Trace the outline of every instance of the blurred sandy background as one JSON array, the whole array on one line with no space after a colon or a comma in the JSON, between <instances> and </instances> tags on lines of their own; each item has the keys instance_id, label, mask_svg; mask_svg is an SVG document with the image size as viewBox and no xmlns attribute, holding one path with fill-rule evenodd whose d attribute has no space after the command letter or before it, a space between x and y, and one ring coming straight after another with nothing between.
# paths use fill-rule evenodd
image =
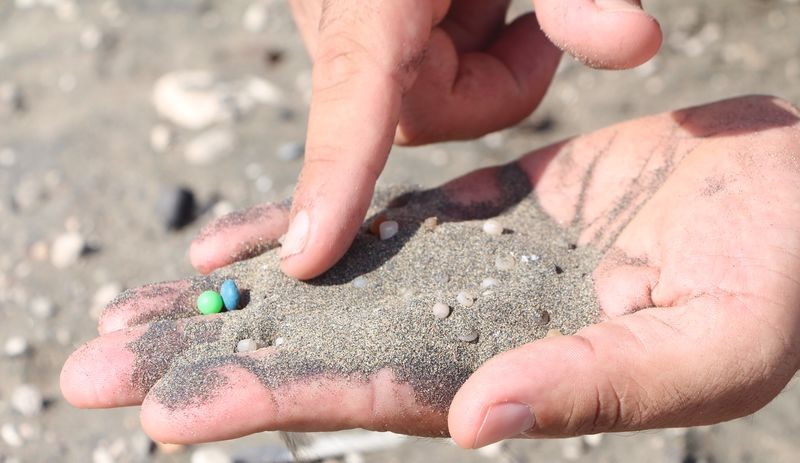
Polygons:
<instances>
[{"instance_id":1,"label":"blurred sandy background","mask_svg":"<svg viewBox=\"0 0 800 463\"><path fill-rule=\"evenodd\" d=\"M282 199L290 193L300 167L311 68L284 1L102 0L0 0L0 348L0 463L22 462L267 461L264 456L282 445L275 434L268 433L226 443L180 449L155 447L139 429L137 410L77 411L60 398L57 375L70 350L93 337L98 309L121 290L149 282L192 275L185 250L201 225L216 215L258 202ZM592 71L566 58L541 109L517 127L474 141L395 151L381 182L411 182L431 186L478 167L503 162L554 140L634 117L747 93L770 93L800 104L800 4L797 0L723 1L666 0L645 2L665 29L665 43L658 57L640 68L622 72ZM402 439L382 440L383 450L362 454L345 445L333 461L434 461L749 462L793 462L800 458L800 386L794 380L778 399L756 415L718 426L540 442L516 442L480 452L462 452L444 440ZM182 217L170 204L180 186L194 192L198 215L180 231L168 231L163 223ZM185 113L187 85L200 89L191 112ZM167 93L160 95L161 116L152 99L159 78ZM526 2L514 1L515 13L530 8Z\"/></svg>"}]
</instances>

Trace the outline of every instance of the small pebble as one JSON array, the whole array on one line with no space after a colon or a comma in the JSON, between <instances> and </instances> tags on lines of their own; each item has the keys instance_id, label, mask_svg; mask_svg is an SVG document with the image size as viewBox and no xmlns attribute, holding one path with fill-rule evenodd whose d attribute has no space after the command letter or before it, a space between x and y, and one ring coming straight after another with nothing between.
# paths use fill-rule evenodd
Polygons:
<instances>
[{"instance_id":1,"label":"small pebble","mask_svg":"<svg viewBox=\"0 0 800 463\"><path fill-rule=\"evenodd\" d=\"M171 129L165 125L160 124L155 126L151 129L149 137L150 145L154 152L159 153L163 153L172 145L173 139L173 134Z\"/></svg>"},{"instance_id":2,"label":"small pebble","mask_svg":"<svg viewBox=\"0 0 800 463\"><path fill-rule=\"evenodd\" d=\"M432 310L434 316L439 319L444 319L449 316L451 312L451 308L446 304L438 302L433 305Z\"/></svg>"},{"instance_id":3,"label":"small pebble","mask_svg":"<svg viewBox=\"0 0 800 463\"><path fill-rule=\"evenodd\" d=\"M58 236L54 241L51 247L51 251L50 255L52 264L58 268L65 268L75 264L78 260L87 250L87 245L86 241L82 235L76 232L69 232Z\"/></svg>"},{"instance_id":4,"label":"small pebble","mask_svg":"<svg viewBox=\"0 0 800 463\"><path fill-rule=\"evenodd\" d=\"M236 105L236 98L229 86L220 81L211 72L202 70L198 71L174 71L160 77L155 84L152 97L154 106L161 117L181 127L195 130L205 128L215 123L231 121L240 112Z\"/></svg>"},{"instance_id":5,"label":"small pebble","mask_svg":"<svg viewBox=\"0 0 800 463\"><path fill-rule=\"evenodd\" d=\"M15 426L11 423L4 423L0 429L0 435L5 443L10 447L21 447L24 442L22 437L17 430Z\"/></svg>"},{"instance_id":6,"label":"small pebble","mask_svg":"<svg viewBox=\"0 0 800 463\"><path fill-rule=\"evenodd\" d=\"M12 358L20 357L28 353L30 349L29 342L24 337L20 336L14 336L7 339L4 345L4 353L7 357Z\"/></svg>"},{"instance_id":7,"label":"small pebble","mask_svg":"<svg viewBox=\"0 0 800 463\"><path fill-rule=\"evenodd\" d=\"M273 344L273 345L277 347L283 345L285 342L285 338L281 337L277 337L279 338L276 338Z\"/></svg>"},{"instance_id":8,"label":"small pebble","mask_svg":"<svg viewBox=\"0 0 800 463\"><path fill-rule=\"evenodd\" d=\"M363 276L360 276L355 278L352 282L353 287L358 288L358 289L363 288L367 286L368 282L367 278Z\"/></svg>"},{"instance_id":9,"label":"small pebble","mask_svg":"<svg viewBox=\"0 0 800 463\"><path fill-rule=\"evenodd\" d=\"M499 283L498 279L492 278L486 278L481 282L480 286L481 288L486 289L491 288L498 285Z\"/></svg>"},{"instance_id":10,"label":"small pebble","mask_svg":"<svg viewBox=\"0 0 800 463\"><path fill-rule=\"evenodd\" d=\"M381 240L386 240L390 239L396 235L399 230L399 226L398 222L389 220L384 222L380 223L379 228L379 235Z\"/></svg>"},{"instance_id":11,"label":"small pebble","mask_svg":"<svg viewBox=\"0 0 800 463\"><path fill-rule=\"evenodd\" d=\"M195 217L196 202L194 194L190 189L183 187L172 187L162 190L156 202L155 210L157 218L165 230L179 230L193 221Z\"/></svg>"},{"instance_id":12,"label":"small pebble","mask_svg":"<svg viewBox=\"0 0 800 463\"><path fill-rule=\"evenodd\" d=\"M176 455L181 453L186 450L186 446L181 444L164 443L156 441L156 446L159 452L165 455Z\"/></svg>"},{"instance_id":13,"label":"small pebble","mask_svg":"<svg viewBox=\"0 0 800 463\"><path fill-rule=\"evenodd\" d=\"M44 406L44 399L42 394L38 388L32 385L26 384L17 387L11 394L10 401L13 408L22 415L30 417L40 414Z\"/></svg>"},{"instance_id":14,"label":"small pebble","mask_svg":"<svg viewBox=\"0 0 800 463\"><path fill-rule=\"evenodd\" d=\"M551 328L553 329L548 330L545 337L547 338L554 337L563 336L563 334L560 330L556 328Z\"/></svg>"},{"instance_id":15,"label":"small pebble","mask_svg":"<svg viewBox=\"0 0 800 463\"><path fill-rule=\"evenodd\" d=\"M567 460L572 461L580 460L586 451L586 445L581 437L573 437L560 440L562 457Z\"/></svg>"},{"instance_id":16,"label":"small pebble","mask_svg":"<svg viewBox=\"0 0 800 463\"><path fill-rule=\"evenodd\" d=\"M109 449L104 446L100 445L93 450L92 455L92 463L115 463L116 460Z\"/></svg>"},{"instance_id":17,"label":"small pebble","mask_svg":"<svg viewBox=\"0 0 800 463\"><path fill-rule=\"evenodd\" d=\"M495 260L495 267L499 270L504 271L508 271L513 269L516 265L516 259L510 254L505 253L497 256Z\"/></svg>"},{"instance_id":18,"label":"small pebble","mask_svg":"<svg viewBox=\"0 0 800 463\"><path fill-rule=\"evenodd\" d=\"M219 201L213 206L212 211L213 215L218 218L233 212L236 210L234 205L227 201Z\"/></svg>"},{"instance_id":19,"label":"small pebble","mask_svg":"<svg viewBox=\"0 0 800 463\"><path fill-rule=\"evenodd\" d=\"M424 220L423 223L423 227L426 231L433 232L437 228L438 224L438 217L432 216L434 217L429 217Z\"/></svg>"},{"instance_id":20,"label":"small pebble","mask_svg":"<svg viewBox=\"0 0 800 463\"><path fill-rule=\"evenodd\" d=\"M551 317L548 311L540 309L534 310L533 317L538 324L545 325L549 324Z\"/></svg>"},{"instance_id":21,"label":"small pebble","mask_svg":"<svg viewBox=\"0 0 800 463\"><path fill-rule=\"evenodd\" d=\"M233 463L234 460L225 451L220 448L214 447L200 447L193 452L190 459L190 463Z\"/></svg>"},{"instance_id":22,"label":"small pebble","mask_svg":"<svg viewBox=\"0 0 800 463\"><path fill-rule=\"evenodd\" d=\"M276 152L276 156L279 160L288 162L297 160L304 156L305 148L305 144L298 142L289 142L283 144L279 146Z\"/></svg>"},{"instance_id":23,"label":"small pebble","mask_svg":"<svg viewBox=\"0 0 800 463\"><path fill-rule=\"evenodd\" d=\"M235 351L239 353L253 352L259 349L259 343L252 339L243 339L238 342L236 346Z\"/></svg>"},{"instance_id":24,"label":"small pebble","mask_svg":"<svg viewBox=\"0 0 800 463\"><path fill-rule=\"evenodd\" d=\"M457 302L461 305L465 307L471 307L474 303L476 298L475 295L467 291L460 291L456 297Z\"/></svg>"},{"instance_id":25,"label":"small pebble","mask_svg":"<svg viewBox=\"0 0 800 463\"><path fill-rule=\"evenodd\" d=\"M238 308L240 300L240 292L235 282L231 279L227 279L220 285L220 296L221 296L226 310L231 311Z\"/></svg>"},{"instance_id":26,"label":"small pebble","mask_svg":"<svg viewBox=\"0 0 800 463\"><path fill-rule=\"evenodd\" d=\"M563 268L558 265L555 265L554 268L555 273L560 275L561 274L564 272Z\"/></svg>"},{"instance_id":27,"label":"small pebble","mask_svg":"<svg viewBox=\"0 0 800 463\"><path fill-rule=\"evenodd\" d=\"M274 182L272 178L266 175L262 175L255 180L255 187L258 192L262 193L266 193L270 192L273 188Z\"/></svg>"},{"instance_id":28,"label":"small pebble","mask_svg":"<svg viewBox=\"0 0 800 463\"><path fill-rule=\"evenodd\" d=\"M45 297L40 296L32 299L30 306L30 310L33 315L37 318L42 319L46 319L51 317L55 314L56 308L55 304L49 299Z\"/></svg>"},{"instance_id":29,"label":"small pebble","mask_svg":"<svg viewBox=\"0 0 800 463\"><path fill-rule=\"evenodd\" d=\"M38 241L29 246L28 254L32 260L40 262L46 261L49 255L49 249L48 244L42 241Z\"/></svg>"},{"instance_id":30,"label":"small pebble","mask_svg":"<svg viewBox=\"0 0 800 463\"><path fill-rule=\"evenodd\" d=\"M135 461L150 461L149 457L153 452L155 448L155 444L147 435L140 431L134 434L131 438L130 443L131 452Z\"/></svg>"},{"instance_id":31,"label":"small pebble","mask_svg":"<svg viewBox=\"0 0 800 463\"><path fill-rule=\"evenodd\" d=\"M94 320L99 320L100 316L107 305L113 301L124 289L120 283L114 282L109 282L98 288L94 294L92 300L92 304L90 308L90 314Z\"/></svg>"},{"instance_id":32,"label":"small pebble","mask_svg":"<svg viewBox=\"0 0 800 463\"><path fill-rule=\"evenodd\" d=\"M254 33L261 32L267 23L269 15L269 8L270 2L262 0L257 0L250 4L245 10L242 19L242 24L245 30Z\"/></svg>"},{"instance_id":33,"label":"small pebble","mask_svg":"<svg viewBox=\"0 0 800 463\"><path fill-rule=\"evenodd\" d=\"M473 343L477 341L479 336L478 331L473 329L462 333L457 336L458 340L462 342L469 343Z\"/></svg>"},{"instance_id":34,"label":"small pebble","mask_svg":"<svg viewBox=\"0 0 800 463\"><path fill-rule=\"evenodd\" d=\"M498 221L494 219L489 219L484 222L482 228L485 233L492 236L499 236L503 234L504 228L502 224Z\"/></svg>"},{"instance_id":35,"label":"small pebble","mask_svg":"<svg viewBox=\"0 0 800 463\"><path fill-rule=\"evenodd\" d=\"M235 145L235 138L234 134L231 130L223 128L209 130L198 135L187 144L184 153L185 160L191 164L198 165L207 165L215 163L232 153Z\"/></svg>"},{"instance_id":36,"label":"small pebble","mask_svg":"<svg viewBox=\"0 0 800 463\"><path fill-rule=\"evenodd\" d=\"M598 447L601 443L603 438L603 434L601 433L599 434L595 434L587 435L583 436L584 438L585 443L590 447Z\"/></svg>"},{"instance_id":37,"label":"small pebble","mask_svg":"<svg viewBox=\"0 0 800 463\"><path fill-rule=\"evenodd\" d=\"M223 305L222 297L215 291L209 290L199 294L197 301L197 308L201 314L206 315L215 314L221 312Z\"/></svg>"}]
</instances>

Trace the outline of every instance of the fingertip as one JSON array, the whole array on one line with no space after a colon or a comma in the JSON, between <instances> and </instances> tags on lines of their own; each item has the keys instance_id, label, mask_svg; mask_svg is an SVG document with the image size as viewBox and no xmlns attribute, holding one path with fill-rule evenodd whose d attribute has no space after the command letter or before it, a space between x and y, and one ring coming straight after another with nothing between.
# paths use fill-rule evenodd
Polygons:
<instances>
[{"instance_id":1,"label":"fingertip","mask_svg":"<svg viewBox=\"0 0 800 463\"><path fill-rule=\"evenodd\" d=\"M92 340L74 352L65 363L60 374L60 386L62 394L69 404L79 408L107 408L134 405L141 401L141 397L132 391L130 381L133 363L133 353L125 349L120 349L119 345L130 335L120 331Z\"/></svg>"},{"instance_id":2,"label":"fingertip","mask_svg":"<svg viewBox=\"0 0 800 463\"><path fill-rule=\"evenodd\" d=\"M341 259L350 247L362 224L372 197L376 175L362 172L351 175L349 181L333 183L328 182L317 169L305 177L298 190L296 197L310 199L296 201L297 210L282 241L280 253L282 271L291 277L303 280L317 277L329 269ZM315 189L310 192L306 187Z\"/></svg>"},{"instance_id":3,"label":"fingertip","mask_svg":"<svg viewBox=\"0 0 800 463\"><path fill-rule=\"evenodd\" d=\"M219 267L217 256L218 254L217 250L209 246L205 243L196 240L191 243L189 251L189 257L191 265L202 275L206 275L213 271L214 269Z\"/></svg>"},{"instance_id":4,"label":"fingertip","mask_svg":"<svg viewBox=\"0 0 800 463\"><path fill-rule=\"evenodd\" d=\"M536 13L543 31L558 46L589 66L602 69L627 69L643 64L655 55L661 47L663 38L659 22L644 10L627 2L613 1L611 7L601 8L601 3L587 0L576 2L564 2L549 0L536 0ZM625 8L617 7L620 3L629 5Z\"/></svg>"},{"instance_id":5,"label":"fingertip","mask_svg":"<svg viewBox=\"0 0 800 463\"><path fill-rule=\"evenodd\" d=\"M310 279L320 275L329 269L340 260L351 246L363 222L373 193L376 180L386 158L386 154L381 154L381 164L376 168L365 168L361 166L350 166L343 163L335 169L342 171L340 176L313 168L304 171L301 184L295 196L314 199L296 202L297 211L291 221L287 232L281 241L280 258L282 271L289 276L302 280ZM336 179L332 181L327 178L333 175Z\"/></svg>"}]
</instances>

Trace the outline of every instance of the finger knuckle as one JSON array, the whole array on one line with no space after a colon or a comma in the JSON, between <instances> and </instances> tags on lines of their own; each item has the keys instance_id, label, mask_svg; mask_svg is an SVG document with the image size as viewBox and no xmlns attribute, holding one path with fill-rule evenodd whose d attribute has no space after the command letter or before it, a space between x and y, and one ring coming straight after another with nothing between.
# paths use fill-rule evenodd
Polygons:
<instances>
[{"instance_id":1,"label":"finger knuckle","mask_svg":"<svg viewBox=\"0 0 800 463\"><path fill-rule=\"evenodd\" d=\"M327 38L321 47L316 59L312 86L312 90L317 94L322 94L334 91L352 83L355 77L373 65L373 60L367 47L359 40L346 33L341 33Z\"/></svg>"}]
</instances>

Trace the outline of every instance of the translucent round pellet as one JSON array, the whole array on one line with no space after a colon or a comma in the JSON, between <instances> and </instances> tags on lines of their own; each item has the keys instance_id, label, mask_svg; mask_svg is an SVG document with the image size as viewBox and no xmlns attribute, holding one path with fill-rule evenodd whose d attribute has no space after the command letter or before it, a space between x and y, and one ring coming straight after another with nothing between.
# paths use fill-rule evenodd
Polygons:
<instances>
[{"instance_id":1,"label":"translucent round pellet","mask_svg":"<svg viewBox=\"0 0 800 463\"><path fill-rule=\"evenodd\" d=\"M457 339L462 342L468 343L472 343L477 341L479 336L478 331L473 329L471 329L460 333L457 337Z\"/></svg>"},{"instance_id":2,"label":"translucent round pellet","mask_svg":"<svg viewBox=\"0 0 800 463\"><path fill-rule=\"evenodd\" d=\"M485 233L492 236L499 236L503 234L504 228L502 224L497 220L493 219L489 219L484 222L482 228Z\"/></svg>"},{"instance_id":3,"label":"translucent round pellet","mask_svg":"<svg viewBox=\"0 0 800 463\"><path fill-rule=\"evenodd\" d=\"M243 339L238 342L235 350L240 353L251 352L258 350L259 346L257 341L247 338L249 339Z\"/></svg>"},{"instance_id":4,"label":"translucent round pellet","mask_svg":"<svg viewBox=\"0 0 800 463\"><path fill-rule=\"evenodd\" d=\"M471 307L474 303L476 298L475 295L467 291L462 291L457 294L456 299L459 304L465 307Z\"/></svg>"},{"instance_id":5,"label":"translucent round pellet","mask_svg":"<svg viewBox=\"0 0 800 463\"><path fill-rule=\"evenodd\" d=\"M432 310L434 316L439 319L444 319L449 316L451 312L451 308L446 304L438 302L433 305Z\"/></svg>"},{"instance_id":6,"label":"translucent round pellet","mask_svg":"<svg viewBox=\"0 0 800 463\"><path fill-rule=\"evenodd\" d=\"M499 270L504 271L508 271L513 269L516 265L516 258L510 254L501 254L496 257L495 262L495 267Z\"/></svg>"},{"instance_id":7,"label":"translucent round pellet","mask_svg":"<svg viewBox=\"0 0 800 463\"><path fill-rule=\"evenodd\" d=\"M381 240L386 240L390 239L396 235L399 230L399 226L398 222L394 221L385 221L379 224L379 235Z\"/></svg>"}]
</instances>

